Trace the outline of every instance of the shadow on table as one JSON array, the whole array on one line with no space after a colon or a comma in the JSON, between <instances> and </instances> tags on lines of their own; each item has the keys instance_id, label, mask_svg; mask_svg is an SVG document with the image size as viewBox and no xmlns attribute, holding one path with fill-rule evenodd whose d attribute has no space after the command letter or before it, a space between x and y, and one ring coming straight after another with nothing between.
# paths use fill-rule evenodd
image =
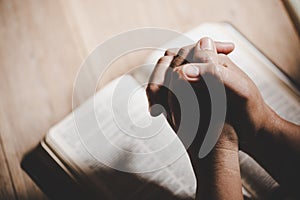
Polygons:
<instances>
[{"instance_id":1,"label":"shadow on table","mask_svg":"<svg viewBox=\"0 0 300 200\"><path fill-rule=\"evenodd\" d=\"M177 196L167 189L159 185L136 174L118 171L113 169L100 169L94 173L88 175L89 179L83 179L82 176L75 181L61 168L43 148L40 145L27 154L22 161L21 165L24 170L28 174L47 196L53 199L97 199L142 200L160 199L169 200L189 200L193 198L189 197L181 197ZM91 179L104 180L99 183L99 181L91 181ZM122 162L130 163L130 160L122 160ZM123 165L127 163L122 163Z\"/></svg>"}]
</instances>

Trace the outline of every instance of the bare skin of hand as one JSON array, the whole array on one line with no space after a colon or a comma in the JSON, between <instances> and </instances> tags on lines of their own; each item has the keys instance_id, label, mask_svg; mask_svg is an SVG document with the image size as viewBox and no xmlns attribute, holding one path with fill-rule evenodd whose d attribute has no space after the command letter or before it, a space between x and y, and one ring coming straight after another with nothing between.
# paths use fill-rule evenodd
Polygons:
<instances>
[{"instance_id":1,"label":"bare skin of hand","mask_svg":"<svg viewBox=\"0 0 300 200\"><path fill-rule=\"evenodd\" d=\"M300 127L282 119L273 111L269 107L262 98L259 91L250 78L225 55L231 52L234 48L233 44L227 43L214 42L208 38L203 38L195 45L188 46L178 50L170 50L166 51L165 56L159 60L149 82L147 89L147 93L149 101L150 111L153 116L160 114L163 110L153 110L155 104L159 104L163 106L165 110L165 115L173 129L177 131L180 124L180 112L178 102L172 93L166 89L179 81L189 82L198 94L200 104L204 105L208 103L208 97L202 77L207 75L214 77L225 86L227 98L227 109L226 124L234 129L228 133L237 133L240 148L248 153L270 172L277 181L289 192L297 195L298 185L294 183L300 179ZM194 166L196 166L196 156L201 144L201 140L196 140L188 150ZM200 129L197 135L203 137L204 128ZM207 113L207 119L209 119L209 112L204 113L204 117ZM234 138L234 134L228 134L233 136L224 138ZM204 125L200 123L200 127L205 127L205 122ZM214 162L220 162L217 158Z\"/></svg>"},{"instance_id":2,"label":"bare skin of hand","mask_svg":"<svg viewBox=\"0 0 300 200\"><path fill-rule=\"evenodd\" d=\"M242 189L242 185L240 173L238 151L238 138L232 126L225 124L222 130L222 132L218 141L212 150L205 158L200 159L193 156L198 155L188 150L197 180L196 200L200 199L221 200L229 200L233 199L238 200L243 200Z\"/></svg>"},{"instance_id":3,"label":"bare skin of hand","mask_svg":"<svg viewBox=\"0 0 300 200\"><path fill-rule=\"evenodd\" d=\"M238 159L238 143L237 136L232 126L225 124L220 137L217 143L211 152L204 159L199 159L197 152L198 153L201 142L198 138L190 146L187 150L191 159L197 179L197 188L196 199L242 199L241 182ZM167 51L165 56L159 60L151 80L147 90L149 96L150 94L150 106L158 103L163 105L167 111L165 114L168 120L175 131L180 122L176 119L181 114L177 112L176 106L173 101L175 101L174 96L163 86L166 79L167 69L170 65L173 69L171 80L168 80L170 84L179 83L186 80L181 77L181 72L178 67L183 66L187 61L186 57L192 56L192 51L201 54L201 48L205 47L205 44L200 41L194 46L189 46L179 50L177 57L176 54L176 50L171 50ZM222 43L218 42L214 44L218 53L230 53L234 47L232 43ZM192 57L191 59L201 60L204 62L210 62L204 53L202 57ZM198 137L202 138L203 129L199 129L197 135ZM213 57L217 55L217 51L208 55ZM160 114L156 111L151 110L152 115ZM206 102L201 100L204 104Z\"/></svg>"},{"instance_id":4,"label":"bare skin of hand","mask_svg":"<svg viewBox=\"0 0 300 200\"><path fill-rule=\"evenodd\" d=\"M168 50L165 55L158 62L157 71L153 73L147 90L150 104L150 109L153 104L162 104L167 111L167 116L172 127L176 131L180 123L180 114L178 111L178 105L171 106L169 102L173 101L174 97L160 86L165 85L171 86L176 80L173 79L174 82L164 83L167 71L170 67L178 74L178 78L189 82L199 91L203 89L202 76L209 75L214 76L225 86L227 97L227 111L226 121L234 127L239 134L240 144L247 143L257 132L267 125L265 114L271 112L269 108L263 100L256 86L250 78L225 55L233 51L234 45L230 43L214 43L210 38L203 38L194 46L187 46L179 50L178 55L175 55L176 51ZM169 76L177 76L174 72ZM163 99L155 99L158 96ZM205 90L201 93L205 95ZM161 94L165 92L167 94Z\"/></svg>"}]
</instances>

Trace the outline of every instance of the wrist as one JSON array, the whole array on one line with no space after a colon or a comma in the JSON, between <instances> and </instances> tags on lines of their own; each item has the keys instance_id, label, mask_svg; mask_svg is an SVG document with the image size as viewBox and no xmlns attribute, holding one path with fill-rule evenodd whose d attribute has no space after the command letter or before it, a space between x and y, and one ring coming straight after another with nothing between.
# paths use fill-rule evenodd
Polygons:
<instances>
[{"instance_id":1,"label":"wrist","mask_svg":"<svg viewBox=\"0 0 300 200\"><path fill-rule=\"evenodd\" d=\"M230 125L226 123L225 123L221 134L213 150L217 152L228 151L238 151L238 143L239 143L237 134L234 128Z\"/></svg>"},{"instance_id":2,"label":"wrist","mask_svg":"<svg viewBox=\"0 0 300 200\"><path fill-rule=\"evenodd\" d=\"M220 136L216 144L212 150L208 155L212 165L223 168L223 167L227 167L231 168L231 164L235 163L231 160L234 159L238 158L238 149L239 151L238 142L238 137L235 131L231 125L225 123Z\"/></svg>"},{"instance_id":3,"label":"wrist","mask_svg":"<svg viewBox=\"0 0 300 200\"><path fill-rule=\"evenodd\" d=\"M279 124L280 124L281 118L267 105L266 104L264 112L265 114L265 118L263 122L261 127L260 128L257 133L258 136L264 133L269 132L274 132L275 129L277 129Z\"/></svg>"},{"instance_id":4,"label":"wrist","mask_svg":"<svg viewBox=\"0 0 300 200\"><path fill-rule=\"evenodd\" d=\"M265 113L265 119L263 125L256 134L255 138L256 140L260 140L263 138L270 136L275 136L278 132L279 134L280 130L284 123L284 120L275 112L268 106L267 107Z\"/></svg>"},{"instance_id":5,"label":"wrist","mask_svg":"<svg viewBox=\"0 0 300 200\"><path fill-rule=\"evenodd\" d=\"M226 123L223 126L222 131L215 145L212 149L211 151L214 152L219 152L224 150L238 151L238 143L239 145L238 137L234 128L230 124ZM201 148L201 144L203 143L203 138L199 139L200 138L196 137L193 142L189 147L187 150L189 154L192 159L199 159L199 152ZM198 133L198 135L203 135L202 133Z\"/></svg>"},{"instance_id":6,"label":"wrist","mask_svg":"<svg viewBox=\"0 0 300 200\"><path fill-rule=\"evenodd\" d=\"M197 196L200 199L222 199L229 194L230 194L236 197L241 195L241 182L239 165L238 148L238 143L236 134L232 127L225 125L222 132L220 137L217 143L212 150L206 157L202 158L197 158L197 161L193 163L194 169L197 179ZM230 190L226 185L230 182L231 184ZM232 188L235 188L233 194L232 193Z\"/></svg>"},{"instance_id":7,"label":"wrist","mask_svg":"<svg viewBox=\"0 0 300 200\"><path fill-rule=\"evenodd\" d=\"M261 125L253 135L249 141L247 141L246 147L245 149L243 148L244 151L251 154L255 153L260 147L262 145L264 145L266 138L271 138L277 134L280 127L283 122L282 118L278 116L278 114L273 111L266 103L265 105L265 109L263 110L264 114L263 120L261 124Z\"/></svg>"},{"instance_id":8,"label":"wrist","mask_svg":"<svg viewBox=\"0 0 300 200\"><path fill-rule=\"evenodd\" d=\"M221 134L217 142L211 151L208 155L201 159L198 155L199 151L199 148L189 148L188 151L190 157L192 162L195 164L197 163L201 163L201 165L208 165L210 166L215 164L216 163L232 163L229 161L231 157L238 157L238 149L239 151L238 142L238 137L233 127L228 124L225 123Z\"/></svg>"}]
</instances>

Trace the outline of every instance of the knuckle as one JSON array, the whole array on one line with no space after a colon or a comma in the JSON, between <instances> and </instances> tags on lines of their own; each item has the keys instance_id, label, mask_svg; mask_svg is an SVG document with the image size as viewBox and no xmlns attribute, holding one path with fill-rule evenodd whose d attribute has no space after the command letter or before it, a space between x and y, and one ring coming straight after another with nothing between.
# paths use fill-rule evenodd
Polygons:
<instances>
[{"instance_id":1,"label":"knuckle","mask_svg":"<svg viewBox=\"0 0 300 200\"><path fill-rule=\"evenodd\" d=\"M163 63L165 60L165 56L160 58L159 59L157 62L159 64Z\"/></svg>"},{"instance_id":2,"label":"knuckle","mask_svg":"<svg viewBox=\"0 0 300 200\"><path fill-rule=\"evenodd\" d=\"M173 58L173 56L164 56L160 58L159 59L157 62L159 64L169 64Z\"/></svg>"},{"instance_id":3,"label":"knuckle","mask_svg":"<svg viewBox=\"0 0 300 200\"><path fill-rule=\"evenodd\" d=\"M150 96L154 94L159 90L161 86L158 84L153 83L149 83L146 89L146 92L148 96Z\"/></svg>"},{"instance_id":4,"label":"knuckle","mask_svg":"<svg viewBox=\"0 0 300 200\"><path fill-rule=\"evenodd\" d=\"M200 56L199 59L201 62L206 63L211 63L212 62L212 58L207 54L204 54Z\"/></svg>"},{"instance_id":5,"label":"knuckle","mask_svg":"<svg viewBox=\"0 0 300 200\"><path fill-rule=\"evenodd\" d=\"M217 55L215 53L206 51L202 51L198 52L198 53L194 55L193 60L194 58L195 62L206 63L211 63L215 61L216 61L217 57Z\"/></svg>"},{"instance_id":6,"label":"knuckle","mask_svg":"<svg viewBox=\"0 0 300 200\"><path fill-rule=\"evenodd\" d=\"M168 49L166 50L164 55L167 56L175 55L175 54L174 50L170 49Z\"/></svg>"},{"instance_id":7,"label":"knuckle","mask_svg":"<svg viewBox=\"0 0 300 200\"><path fill-rule=\"evenodd\" d=\"M181 47L178 53L179 56L186 55L189 51L190 50L186 47L182 47L182 49Z\"/></svg>"}]
</instances>

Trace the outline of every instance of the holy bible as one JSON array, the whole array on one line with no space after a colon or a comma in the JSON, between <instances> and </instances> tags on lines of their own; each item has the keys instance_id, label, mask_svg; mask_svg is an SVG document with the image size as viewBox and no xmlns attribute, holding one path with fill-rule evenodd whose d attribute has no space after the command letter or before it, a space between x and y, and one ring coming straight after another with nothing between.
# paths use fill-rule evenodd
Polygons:
<instances>
[{"instance_id":1,"label":"holy bible","mask_svg":"<svg viewBox=\"0 0 300 200\"><path fill-rule=\"evenodd\" d=\"M193 199L195 195L196 181L190 161L183 146L162 115L153 119L149 114L144 82L149 78L153 67L138 72L124 75L112 81L49 130L37 148L28 153L22 161L22 167L36 183L50 198L57 199L71 198L76 199ZM282 117L296 124L300 124L300 93L292 80L278 68L231 25L224 23L206 23L184 34L197 42L202 36L208 36L215 40L222 41L229 41L235 43L235 49L229 56L256 84L266 102ZM282 192L280 186L263 168L244 152L239 152L241 174L245 199L284 199L287 195ZM163 55L162 51L150 56L148 61L154 62ZM152 130L142 128L152 123L156 124ZM169 46L178 47L176 41L170 41ZM119 121L123 118L131 120ZM151 136L151 131L156 133Z\"/></svg>"}]
</instances>

